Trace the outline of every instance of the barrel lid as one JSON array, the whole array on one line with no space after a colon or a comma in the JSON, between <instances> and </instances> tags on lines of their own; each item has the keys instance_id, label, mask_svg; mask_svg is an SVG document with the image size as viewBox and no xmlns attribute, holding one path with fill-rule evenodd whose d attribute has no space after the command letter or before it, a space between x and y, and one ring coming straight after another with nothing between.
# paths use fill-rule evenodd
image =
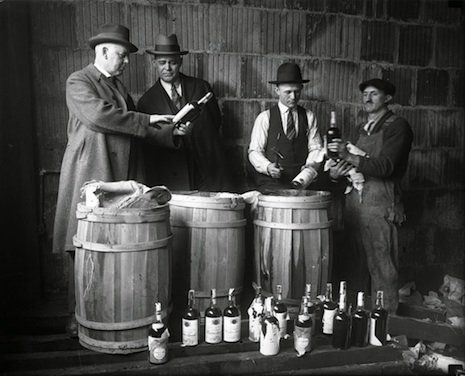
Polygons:
<instances>
[{"instance_id":1,"label":"barrel lid","mask_svg":"<svg viewBox=\"0 0 465 376\"><path fill-rule=\"evenodd\" d=\"M288 190L274 190L264 191L259 197L259 201L277 201L300 202L312 202L331 201L331 193L327 191L322 191L300 190L290 189Z\"/></svg>"},{"instance_id":2,"label":"barrel lid","mask_svg":"<svg viewBox=\"0 0 465 376\"><path fill-rule=\"evenodd\" d=\"M172 206L191 207L195 207L208 209L227 210L239 210L244 209L245 205L243 197L239 194L226 192L214 192L192 191L172 191L172 197L169 203Z\"/></svg>"}]
</instances>

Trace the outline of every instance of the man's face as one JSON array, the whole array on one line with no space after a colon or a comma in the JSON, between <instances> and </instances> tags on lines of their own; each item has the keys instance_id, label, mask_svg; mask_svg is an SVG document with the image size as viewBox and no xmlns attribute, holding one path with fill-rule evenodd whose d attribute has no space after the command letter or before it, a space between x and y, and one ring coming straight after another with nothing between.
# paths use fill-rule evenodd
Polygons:
<instances>
[{"instance_id":1,"label":"man's face","mask_svg":"<svg viewBox=\"0 0 465 376\"><path fill-rule=\"evenodd\" d=\"M168 83L172 83L178 81L179 77L179 71L182 64L182 60L181 56L177 55L159 55L155 57L154 63L157 69L160 79Z\"/></svg>"},{"instance_id":2,"label":"man's face","mask_svg":"<svg viewBox=\"0 0 465 376\"><path fill-rule=\"evenodd\" d=\"M388 102L392 99L392 95L387 95L382 91L373 86L367 86L362 93L363 97L363 101L364 109L367 113L375 114L384 109Z\"/></svg>"},{"instance_id":3,"label":"man's face","mask_svg":"<svg viewBox=\"0 0 465 376\"><path fill-rule=\"evenodd\" d=\"M129 62L129 53L126 47L116 44L108 44L105 49L103 53L105 58L105 69L110 75L114 76L118 76L122 74L126 66Z\"/></svg>"},{"instance_id":4,"label":"man's face","mask_svg":"<svg viewBox=\"0 0 465 376\"><path fill-rule=\"evenodd\" d=\"M302 88L302 84L280 84L276 86L275 91L279 98L279 101L284 105L290 108L295 108L300 98Z\"/></svg>"}]
</instances>

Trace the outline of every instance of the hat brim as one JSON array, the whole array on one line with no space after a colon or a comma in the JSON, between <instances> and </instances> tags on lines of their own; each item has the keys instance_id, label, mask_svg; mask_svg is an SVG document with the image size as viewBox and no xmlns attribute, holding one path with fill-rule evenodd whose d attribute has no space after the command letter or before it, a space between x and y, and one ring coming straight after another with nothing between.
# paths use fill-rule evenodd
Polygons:
<instances>
[{"instance_id":1,"label":"hat brim","mask_svg":"<svg viewBox=\"0 0 465 376\"><path fill-rule=\"evenodd\" d=\"M369 82L368 83L364 82L360 84L359 87L360 92L363 92L367 87L372 86L388 95L394 96L396 90L395 87L391 87L391 88L375 83Z\"/></svg>"},{"instance_id":2,"label":"hat brim","mask_svg":"<svg viewBox=\"0 0 465 376\"><path fill-rule=\"evenodd\" d=\"M119 44L124 46L128 49L130 53L133 53L138 51L138 47L137 47L133 44L123 39L108 37L101 37L95 36L97 37L91 37L89 40L89 46L93 49L94 49L96 45L103 43L112 43Z\"/></svg>"},{"instance_id":3,"label":"hat brim","mask_svg":"<svg viewBox=\"0 0 465 376\"><path fill-rule=\"evenodd\" d=\"M311 80L286 80L284 81L267 81L271 84L286 84L284 83L291 84L296 84L307 83Z\"/></svg>"},{"instance_id":4,"label":"hat brim","mask_svg":"<svg viewBox=\"0 0 465 376\"><path fill-rule=\"evenodd\" d=\"M189 53L189 51L162 51L146 49L145 52L154 55L185 55Z\"/></svg>"}]
</instances>

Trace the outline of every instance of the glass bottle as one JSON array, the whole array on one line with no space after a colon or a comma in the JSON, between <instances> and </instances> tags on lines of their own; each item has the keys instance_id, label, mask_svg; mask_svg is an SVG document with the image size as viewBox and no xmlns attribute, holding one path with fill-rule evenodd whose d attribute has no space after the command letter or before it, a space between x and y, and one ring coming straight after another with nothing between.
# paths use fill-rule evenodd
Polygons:
<instances>
[{"instance_id":1,"label":"glass bottle","mask_svg":"<svg viewBox=\"0 0 465 376\"><path fill-rule=\"evenodd\" d=\"M387 333L387 326L388 312L384 308L383 295L383 291L377 291L376 302L375 307L372 311L370 317L370 327L369 344L376 346L380 346L385 345L386 341Z\"/></svg>"},{"instance_id":2,"label":"glass bottle","mask_svg":"<svg viewBox=\"0 0 465 376\"><path fill-rule=\"evenodd\" d=\"M333 335L333 321L338 307L337 303L333 301L332 294L332 283L327 283L326 289L325 300L323 303L322 333L326 335Z\"/></svg>"},{"instance_id":3,"label":"glass bottle","mask_svg":"<svg viewBox=\"0 0 465 376\"><path fill-rule=\"evenodd\" d=\"M364 292L359 291L357 297L357 307L355 311L352 316L352 320L351 341L353 346L363 347L367 345L368 323L368 313L364 307Z\"/></svg>"},{"instance_id":4,"label":"glass bottle","mask_svg":"<svg viewBox=\"0 0 465 376\"><path fill-rule=\"evenodd\" d=\"M336 315L334 317L333 327L332 344L334 348L346 349L349 345L350 321L350 317L346 311L346 282L341 280L340 285L339 308Z\"/></svg>"},{"instance_id":5,"label":"glass bottle","mask_svg":"<svg viewBox=\"0 0 465 376\"><path fill-rule=\"evenodd\" d=\"M261 286L254 286L256 293L255 297L251 303L250 307L248 308L249 324L249 340L253 342L260 342L260 331L261 319L264 313L264 305L263 298L261 292Z\"/></svg>"},{"instance_id":6,"label":"glass bottle","mask_svg":"<svg viewBox=\"0 0 465 376\"><path fill-rule=\"evenodd\" d=\"M239 310L235 303L234 288L230 288L228 294L228 306L224 309L223 314L223 326L224 330L223 335L223 340L226 342L236 342L240 341L241 337L241 315Z\"/></svg>"},{"instance_id":7,"label":"glass bottle","mask_svg":"<svg viewBox=\"0 0 465 376\"><path fill-rule=\"evenodd\" d=\"M276 285L276 298L273 306L274 316L278 319L280 331L280 338L285 338L287 334L287 328L288 310L286 304L282 300L282 285Z\"/></svg>"},{"instance_id":8,"label":"glass bottle","mask_svg":"<svg viewBox=\"0 0 465 376\"><path fill-rule=\"evenodd\" d=\"M222 313L220 309L216 305L216 290L214 287L211 291L211 300L210 305L205 311L205 342L213 344L221 342L222 338Z\"/></svg>"},{"instance_id":9,"label":"glass bottle","mask_svg":"<svg viewBox=\"0 0 465 376\"><path fill-rule=\"evenodd\" d=\"M265 312L264 316L261 321L260 342L260 353L267 356L279 354L280 343L279 324L278 319L274 315L272 307L272 297L265 298Z\"/></svg>"},{"instance_id":10,"label":"glass bottle","mask_svg":"<svg viewBox=\"0 0 465 376\"><path fill-rule=\"evenodd\" d=\"M199 341L199 320L200 314L198 310L194 307L195 297L195 290L189 290L188 297L188 305L183 314L182 319L182 342L184 346L194 346L198 345Z\"/></svg>"},{"instance_id":11,"label":"glass bottle","mask_svg":"<svg viewBox=\"0 0 465 376\"><path fill-rule=\"evenodd\" d=\"M331 110L330 126L326 134L327 143L329 144L329 143L338 141L342 141L340 129L337 127L336 122L336 112ZM327 151L328 155L328 158L338 161L339 157L337 153L329 151Z\"/></svg>"},{"instance_id":12,"label":"glass bottle","mask_svg":"<svg viewBox=\"0 0 465 376\"><path fill-rule=\"evenodd\" d=\"M297 352L299 357L303 355L307 352L311 351L312 324L312 320L308 310L308 303L309 305L308 297L304 295L302 298L301 303L299 314L295 320L294 329L294 347Z\"/></svg>"},{"instance_id":13,"label":"glass bottle","mask_svg":"<svg viewBox=\"0 0 465 376\"><path fill-rule=\"evenodd\" d=\"M168 347L169 333L168 329L165 325L162 320L162 316L161 303L156 301L155 308L155 321L150 327L148 337L149 359L150 364L162 364L168 362Z\"/></svg>"}]
</instances>

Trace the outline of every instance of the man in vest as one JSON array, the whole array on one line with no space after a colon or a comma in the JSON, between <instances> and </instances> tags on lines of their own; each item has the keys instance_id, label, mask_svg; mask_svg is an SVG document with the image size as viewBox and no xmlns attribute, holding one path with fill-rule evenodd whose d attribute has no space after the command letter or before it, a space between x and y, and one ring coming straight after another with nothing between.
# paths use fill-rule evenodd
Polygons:
<instances>
[{"instance_id":1,"label":"man in vest","mask_svg":"<svg viewBox=\"0 0 465 376\"><path fill-rule=\"evenodd\" d=\"M322 144L320 135L318 131L316 118L312 112L298 105L303 85L310 80L303 80L298 64L287 62L278 67L277 80L268 82L276 85L275 90L279 100L278 104L259 114L256 119L252 130L248 153L249 160L255 170L255 178L256 188L261 191L292 188L291 182L303 169L307 169L309 179L308 183L317 177L317 171L322 159Z\"/></svg>"},{"instance_id":2,"label":"man in vest","mask_svg":"<svg viewBox=\"0 0 465 376\"><path fill-rule=\"evenodd\" d=\"M373 304L378 290L384 290L384 307L391 313L395 313L398 305L398 243L396 226L406 220L400 199L401 197L400 182L406 171L413 138L412 129L406 120L393 114L387 106L395 93L395 86L390 82L376 78L363 82L359 86L365 111L368 115L367 123L359 126L358 133L359 137L356 146L359 150L358 155L344 142L328 143L328 149L337 152L341 161L329 171L332 179L342 179L354 166L363 177L362 185L346 194L345 207L345 228L348 238L347 247L344 253L347 258L344 269L347 275L341 277L348 280L352 287L365 290L368 284L368 277L371 277L371 293ZM365 272L367 266L369 273Z\"/></svg>"}]
</instances>

